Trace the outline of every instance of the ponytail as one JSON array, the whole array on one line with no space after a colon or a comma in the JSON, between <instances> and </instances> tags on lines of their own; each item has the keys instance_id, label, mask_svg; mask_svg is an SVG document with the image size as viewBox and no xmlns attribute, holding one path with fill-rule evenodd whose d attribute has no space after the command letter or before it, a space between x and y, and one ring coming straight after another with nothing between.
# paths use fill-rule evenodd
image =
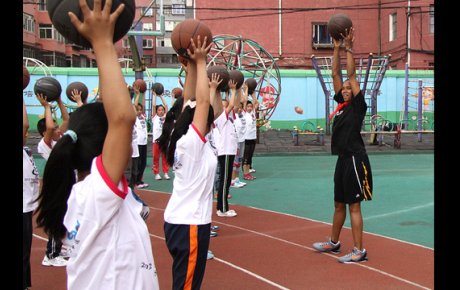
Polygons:
<instances>
[{"instance_id":1,"label":"ponytail","mask_svg":"<svg viewBox=\"0 0 460 290\"><path fill-rule=\"evenodd\" d=\"M96 157L101 154L108 127L107 118L102 103L98 102L87 104L76 109L70 116L68 130L58 141L53 148L45 166L42 182L42 186L38 197L37 220L37 225L44 228L44 230L49 236L63 238L67 230L62 223L67 209L67 200L76 181L75 172L75 168L80 173L89 172L91 168L92 160Z\"/></svg>"},{"instance_id":2,"label":"ponytail","mask_svg":"<svg viewBox=\"0 0 460 290\"><path fill-rule=\"evenodd\" d=\"M45 165L45 173L43 177L41 190L37 199L39 202L37 210L38 213L36 221L39 227L43 227L45 232L52 237L64 237L66 230L63 224L63 220L67 209L67 200L70 194L72 187L76 183L74 168L72 160L76 146L71 137L67 135L63 135L55 145Z\"/></svg>"}]
</instances>

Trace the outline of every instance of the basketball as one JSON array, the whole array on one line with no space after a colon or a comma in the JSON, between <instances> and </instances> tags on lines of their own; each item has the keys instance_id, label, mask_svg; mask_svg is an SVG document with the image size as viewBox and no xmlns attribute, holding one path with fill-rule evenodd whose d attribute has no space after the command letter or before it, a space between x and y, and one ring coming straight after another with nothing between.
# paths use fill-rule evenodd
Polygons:
<instances>
[{"instance_id":1,"label":"basketball","mask_svg":"<svg viewBox=\"0 0 460 290\"><path fill-rule=\"evenodd\" d=\"M352 27L352 23L351 19L345 14L340 13L333 15L329 20L327 26L328 31L332 38L336 40L340 40L343 38L340 34L346 35L345 29L346 30L350 31L348 30Z\"/></svg>"},{"instance_id":2,"label":"basketball","mask_svg":"<svg viewBox=\"0 0 460 290\"><path fill-rule=\"evenodd\" d=\"M237 82L236 89L240 89L244 81L244 76L242 72L238 70L230 70L229 72L229 76L231 80L233 80Z\"/></svg>"},{"instance_id":3,"label":"basketball","mask_svg":"<svg viewBox=\"0 0 460 290\"><path fill-rule=\"evenodd\" d=\"M301 114L303 114L303 109L301 107L297 106L294 108L296 113Z\"/></svg>"},{"instance_id":4,"label":"basketball","mask_svg":"<svg viewBox=\"0 0 460 290\"><path fill-rule=\"evenodd\" d=\"M189 56L187 52L187 48L191 49L191 44L190 40L192 37L197 46L197 36L199 35L202 42L204 41L205 36L207 36L206 46L212 42L212 35L211 31L207 25L202 22L198 20L192 19L188 19L179 23L173 30L171 35L171 39L172 45L177 54L185 58L189 59Z\"/></svg>"},{"instance_id":5,"label":"basketball","mask_svg":"<svg viewBox=\"0 0 460 290\"><path fill-rule=\"evenodd\" d=\"M218 85L217 90L222 91L226 90L228 85L229 77L230 79L229 73L226 68L225 66L219 65L215 65L213 66L209 66L207 69L207 75L209 80L213 79L212 78L212 74L215 73L219 75L222 80L222 82Z\"/></svg>"},{"instance_id":6,"label":"basketball","mask_svg":"<svg viewBox=\"0 0 460 290\"><path fill-rule=\"evenodd\" d=\"M173 89L171 93L171 96L175 98L181 97L183 93L183 90L180 88L177 87Z\"/></svg>"},{"instance_id":7,"label":"basketball","mask_svg":"<svg viewBox=\"0 0 460 290\"><path fill-rule=\"evenodd\" d=\"M49 0L45 2L47 10L52 23L59 33L63 35L67 40L81 46L90 48L91 44L78 32L70 21L68 14L69 11L73 12L82 22L83 20L83 15L80 8L79 1L73 0ZM111 10L113 13L120 4L124 3L125 7L120 15L117 19L114 30L113 41L114 43L121 39L130 29L134 19L135 13L135 0L113 0ZM94 0L87 0L88 6L92 10L94 6ZM106 0L102 0L102 4L101 9L103 9Z\"/></svg>"},{"instance_id":8,"label":"basketball","mask_svg":"<svg viewBox=\"0 0 460 290\"><path fill-rule=\"evenodd\" d=\"M257 86L257 81L253 78L249 78L245 80L245 83L248 88L248 94L252 94Z\"/></svg>"},{"instance_id":9,"label":"basketball","mask_svg":"<svg viewBox=\"0 0 460 290\"><path fill-rule=\"evenodd\" d=\"M43 94L43 96L46 96L47 101L50 102L55 101L60 97L62 90L60 83L54 78L52 77L43 77L39 79L35 82L34 89L34 93L37 94Z\"/></svg>"},{"instance_id":10,"label":"basketball","mask_svg":"<svg viewBox=\"0 0 460 290\"><path fill-rule=\"evenodd\" d=\"M76 89L76 90L81 92L81 100L84 104L88 96L88 89L86 85L84 83L80 82L73 82L69 84L66 89L66 94L69 100L73 102L77 102L73 99L72 95L72 91Z\"/></svg>"},{"instance_id":11,"label":"basketball","mask_svg":"<svg viewBox=\"0 0 460 290\"><path fill-rule=\"evenodd\" d=\"M154 83L152 87L152 89L156 94L157 95L162 95L164 91L164 86L160 83Z\"/></svg>"},{"instance_id":12,"label":"basketball","mask_svg":"<svg viewBox=\"0 0 460 290\"><path fill-rule=\"evenodd\" d=\"M142 79L136 79L133 84L133 86L136 85L139 87L139 91L142 93L143 93L147 90L147 86L146 82Z\"/></svg>"},{"instance_id":13,"label":"basketball","mask_svg":"<svg viewBox=\"0 0 460 290\"><path fill-rule=\"evenodd\" d=\"M178 59L182 65L183 64L185 66L187 66L188 62L187 59L179 55L177 55Z\"/></svg>"},{"instance_id":14,"label":"basketball","mask_svg":"<svg viewBox=\"0 0 460 290\"><path fill-rule=\"evenodd\" d=\"M30 81L30 74L26 67L23 64L23 90L27 87Z\"/></svg>"}]
</instances>

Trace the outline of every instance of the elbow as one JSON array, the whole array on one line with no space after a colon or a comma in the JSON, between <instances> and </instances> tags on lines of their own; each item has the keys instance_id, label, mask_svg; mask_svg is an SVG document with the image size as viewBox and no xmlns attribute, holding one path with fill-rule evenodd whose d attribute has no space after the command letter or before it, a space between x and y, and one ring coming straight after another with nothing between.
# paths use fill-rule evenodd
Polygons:
<instances>
[{"instance_id":1,"label":"elbow","mask_svg":"<svg viewBox=\"0 0 460 290\"><path fill-rule=\"evenodd\" d=\"M125 126L131 128L134 126L136 118L136 114L134 111L130 110L123 113L121 113L114 118L112 122L117 126Z\"/></svg>"}]
</instances>

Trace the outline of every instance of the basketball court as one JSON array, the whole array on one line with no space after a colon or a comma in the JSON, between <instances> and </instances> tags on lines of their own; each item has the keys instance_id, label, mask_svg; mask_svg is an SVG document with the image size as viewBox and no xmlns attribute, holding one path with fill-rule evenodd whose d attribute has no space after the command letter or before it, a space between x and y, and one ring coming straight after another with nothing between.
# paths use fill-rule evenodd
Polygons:
<instances>
[{"instance_id":1,"label":"basketball court","mask_svg":"<svg viewBox=\"0 0 460 290\"><path fill-rule=\"evenodd\" d=\"M208 261L202 289L434 289L434 155L430 153L416 154L369 154L374 178L374 200L362 203L364 223L364 245L368 252L369 261L359 264L339 264L336 258L352 249L352 239L348 217L341 235L342 253L338 255L318 253L312 249L312 242L325 240L330 234L330 224L333 208L333 173L336 157L328 155L276 156L258 156L253 160L257 178L242 189L231 189L230 207L238 213L238 217L230 218L213 216L213 225L219 225L218 237L211 238L210 248L216 257ZM153 161L149 158L144 181L151 185L145 190L135 190L150 205L151 213L147 220L161 289L171 289L172 277L171 271L172 259L166 247L163 229L163 213L172 189L172 180L154 181L150 168ZM65 268L46 267L41 265L46 245L46 238L41 229L34 229L32 248L32 289L66 289L66 277ZM41 174L43 169L43 161L36 160Z\"/></svg>"}]
</instances>

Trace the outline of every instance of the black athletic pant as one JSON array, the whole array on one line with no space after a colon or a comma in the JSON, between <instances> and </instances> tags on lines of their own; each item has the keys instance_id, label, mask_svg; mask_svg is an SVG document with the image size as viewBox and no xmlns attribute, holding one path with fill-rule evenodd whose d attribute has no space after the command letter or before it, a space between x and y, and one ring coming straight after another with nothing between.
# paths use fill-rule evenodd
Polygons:
<instances>
[{"instance_id":1,"label":"black athletic pant","mask_svg":"<svg viewBox=\"0 0 460 290\"><path fill-rule=\"evenodd\" d=\"M233 165L235 155L222 155L218 157L218 164L220 172L220 177L218 180L217 208L217 210L224 212L228 211L228 199L229 189L231 184Z\"/></svg>"},{"instance_id":2,"label":"black athletic pant","mask_svg":"<svg viewBox=\"0 0 460 290\"><path fill-rule=\"evenodd\" d=\"M209 248L211 224L197 225L172 224L165 222L164 227L166 245L173 259L172 273L173 275L173 283L172 290L178 290L189 289L196 290L200 289L203 279L205 271L207 259L207 253Z\"/></svg>"},{"instance_id":3,"label":"black athletic pant","mask_svg":"<svg viewBox=\"0 0 460 290\"><path fill-rule=\"evenodd\" d=\"M138 145L139 152L138 169L137 176L136 185L143 183L143 177L144 171L146 167L147 155L147 145Z\"/></svg>"},{"instance_id":4,"label":"black athletic pant","mask_svg":"<svg viewBox=\"0 0 460 290\"><path fill-rule=\"evenodd\" d=\"M252 168L252 159L255 149L256 143L256 139L252 140L245 140L244 154L243 159L243 165L250 165L250 168Z\"/></svg>"},{"instance_id":5,"label":"black athletic pant","mask_svg":"<svg viewBox=\"0 0 460 290\"><path fill-rule=\"evenodd\" d=\"M46 253L45 253L48 258L51 259L55 258L55 257L59 256L62 248L62 240L59 238L51 237L51 235L48 239Z\"/></svg>"}]
</instances>

